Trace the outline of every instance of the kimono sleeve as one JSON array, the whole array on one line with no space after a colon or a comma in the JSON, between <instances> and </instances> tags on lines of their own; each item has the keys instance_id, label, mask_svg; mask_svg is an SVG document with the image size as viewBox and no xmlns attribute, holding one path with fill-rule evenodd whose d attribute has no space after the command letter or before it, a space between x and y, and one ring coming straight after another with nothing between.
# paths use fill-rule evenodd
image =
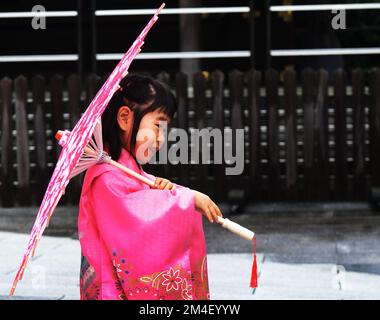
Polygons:
<instances>
[{"instance_id":1,"label":"kimono sleeve","mask_svg":"<svg viewBox=\"0 0 380 320\"><path fill-rule=\"evenodd\" d=\"M104 246L109 263L113 265L116 273L124 292L130 289L126 276L137 279L147 274L158 272L183 260L191 249L193 232L199 225L200 214L194 209L194 194L189 188L179 188L172 191L164 190L150 189L120 172L109 171L95 178L91 185L90 196L99 234Z\"/></svg>"}]
</instances>

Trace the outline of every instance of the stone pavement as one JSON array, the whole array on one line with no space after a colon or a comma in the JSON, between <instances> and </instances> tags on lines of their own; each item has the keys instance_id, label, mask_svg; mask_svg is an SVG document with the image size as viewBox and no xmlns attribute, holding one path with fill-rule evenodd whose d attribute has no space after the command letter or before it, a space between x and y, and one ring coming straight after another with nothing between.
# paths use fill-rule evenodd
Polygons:
<instances>
[{"instance_id":1,"label":"stone pavement","mask_svg":"<svg viewBox=\"0 0 380 320\"><path fill-rule=\"evenodd\" d=\"M250 273L252 264L252 243L239 238L217 225L204 222L208 254L208 262L211 299L374 299L380 299L380 215L367 210L356 211L352 210L337 211L325 209L321 212L314 212L303 209L302 212L269 212L247 207L243 215L229 216L230 219L250 228L256 232L257 236L259 279L259 287L253 294L249 286ZM40 242L34 259L30 262L23 279L19 284L14 299L79 299L78 281L79 277L80 249L78 240L68 237L58 237L44 236ZM0 232L0 299L6 299L9 289L28 239L28 234L10 232Z\"/></svg>"}]
</instances>

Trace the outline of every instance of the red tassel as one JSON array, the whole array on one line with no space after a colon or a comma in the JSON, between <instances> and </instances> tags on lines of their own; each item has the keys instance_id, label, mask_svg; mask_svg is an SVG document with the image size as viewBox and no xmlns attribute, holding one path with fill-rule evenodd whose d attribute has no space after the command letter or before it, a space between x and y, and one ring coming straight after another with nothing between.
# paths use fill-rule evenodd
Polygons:
<instances>
[{"instance_id":1,"label":"red tassel","mask_svg":"<svg viewBox=\"0 0 380 320\"><path fill-rule=\"evenodd\" d=\"M250 286L252 288L257 288L258 284L257 273L257 266L256 249L256 237L255 235L253 239L254 245L254 259L252 267L251 277L251 281Z\"/></svg>"}]
</instances>

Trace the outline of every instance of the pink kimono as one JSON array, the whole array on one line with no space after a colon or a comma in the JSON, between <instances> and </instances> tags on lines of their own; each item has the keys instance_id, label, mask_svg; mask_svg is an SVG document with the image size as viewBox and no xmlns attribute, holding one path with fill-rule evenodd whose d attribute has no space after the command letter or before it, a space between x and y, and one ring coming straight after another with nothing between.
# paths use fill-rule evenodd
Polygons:
<instances>
[{"instance_id":1,"label":"pink kimono","mask_svg":"<svg viewBox=\"0 0 380 320\"><path fill-rule=\"evenodd\" d=\"M78 226L80 243L82 250L82 260L80 278L80 289L81 299L128 299L151 300L155 299L178 300L209 300L209 290L205 241L201 214L194 209L194 194L190 189L176 185L175 191L163 190L155 190L130 177L116 167L105 163L91 167L86 173L81 195ZM118 162L154 180L154 176L146 174L142 169L140 170L131 155L124 148Z\"/></svg>"}]
</instances>

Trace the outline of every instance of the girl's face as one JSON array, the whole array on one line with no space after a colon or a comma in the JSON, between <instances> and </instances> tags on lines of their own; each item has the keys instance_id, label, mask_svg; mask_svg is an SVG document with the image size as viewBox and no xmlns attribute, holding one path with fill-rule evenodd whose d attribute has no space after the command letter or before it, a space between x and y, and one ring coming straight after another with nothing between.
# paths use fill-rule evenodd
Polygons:
<instances>
[{"instance_id":1,"label":"girl's face","mask_svg":"<svg viewBox=\"0 0 380 320\"><path fill-rule=\"evenodd\" d=\"M168 116L159 110L155 110L155 111L147 113L141 120L138 132L136 138L136 146L135 151L136 159L142 164L147 163L163 145L165 141L165 134L169 120Z\"/></svg>"},{"instance_id":2,"label":"girl's face","mask_svg":"<svg viewBox=\"0 0 380 320\"><path fill-rule=\"evenodd\" d=\"M157 110L148 113L141 119L136 138L136 143L134 152L137 160L140 164L144 164L148 162L162 146L165 141L165 131L170 120L166 114L157 109ZM128 118L128 120L124 122L124 129L121 125L122 131L122 138L123 144L129 148L129 143L131 136L133 125L133 112L127 107L121 107L124 108L128 108L127 112L128 114L124 119Z\"/></svg>"}]
</instances>

